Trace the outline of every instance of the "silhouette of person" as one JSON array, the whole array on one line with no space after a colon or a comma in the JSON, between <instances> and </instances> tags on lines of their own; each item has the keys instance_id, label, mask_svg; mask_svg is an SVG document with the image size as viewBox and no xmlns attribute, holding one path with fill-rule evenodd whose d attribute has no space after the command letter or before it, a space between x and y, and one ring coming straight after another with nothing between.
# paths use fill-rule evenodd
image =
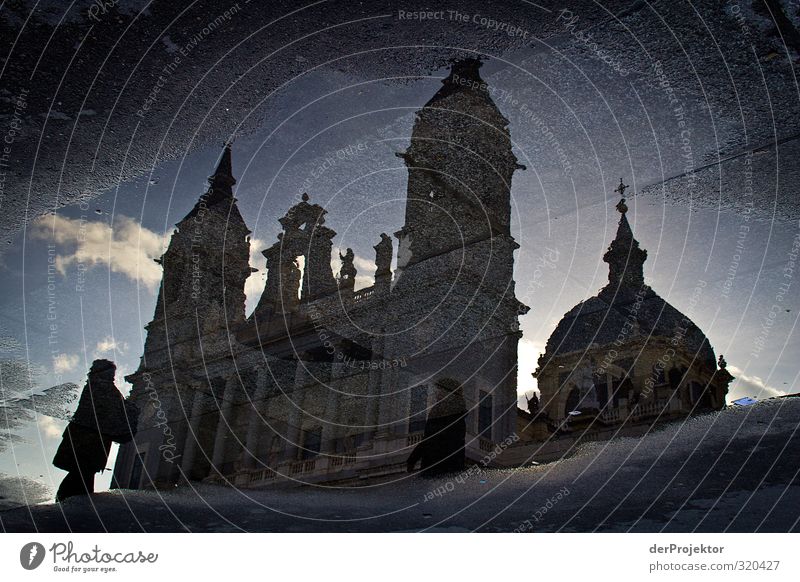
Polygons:
<instances>
[{"instance_id":1,"label":"silhouette of person","mask_svg":"<svg viewBox=\"0 0 800 582\"><path fill-rule=\"evenodd\" d=\"M438 401L430 410L426 422L422 441L415 447L407 461L407 471L412 473L417 463L421 461L421 474L425 476L434 476L463 470L465 465L466 409L462 388L459 383L452 379L447 378L437 381Z\"/></svg>"},{"instance_id":2,"label":"silhouette of person","mask_svg":"<svg viewBox=\"0 0 800 582\"><path fill-rule=\"evenodd\" d=\"M77 408L63 435L62 440L53 460L54 466L68 472L56 493L56 501L60 502L71 496L90 494L94 492L95 473L105 469L112 441L122 443L130 441L135 434L138 411L135 405L126 401L114 384L115 364L109 360L99 359L93 362Z\"/></svg>"}]
</instances>

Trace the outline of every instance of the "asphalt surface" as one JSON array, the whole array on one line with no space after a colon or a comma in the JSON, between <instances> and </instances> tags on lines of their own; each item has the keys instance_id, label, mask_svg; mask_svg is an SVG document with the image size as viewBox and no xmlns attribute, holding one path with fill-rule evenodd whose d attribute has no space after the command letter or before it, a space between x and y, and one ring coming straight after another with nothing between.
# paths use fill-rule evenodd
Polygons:
<instances>
[{"instance_id":1,"label":"asphalt surface","mask_svg":"<svg viewBox=\"0 0 800 582\"><path fill-rule=\"evenodd\" d=\"M245 491L206 485L167 492L113 491L57 504L46 504L0 511L0 526L7 532L172 532L176 531L357 532L435 531L440 532L556 532L631 531L642 532L800 532L799 436L800 398L782 398L743 408L732 408L667 426L640 438L588 444L573 457L556 463L514 470L495 470L432 480L409 476L398 482L357 489L327 490L308 486L286 490Z\"/></svg>"}]
</instances>

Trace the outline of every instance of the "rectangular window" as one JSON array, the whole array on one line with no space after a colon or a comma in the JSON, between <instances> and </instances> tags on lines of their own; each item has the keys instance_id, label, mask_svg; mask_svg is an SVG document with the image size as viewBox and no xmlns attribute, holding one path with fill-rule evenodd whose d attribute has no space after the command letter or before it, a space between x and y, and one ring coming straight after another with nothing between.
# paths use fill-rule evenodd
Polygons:
<instances>
[{"instance_id":1,"label":"rectangular window","mask_svg":"<svg viewBox=\"0 0 800 582\"><path fill-rule=\"evenodd\" d=\"M141 485L141 481L146 453L144 452L135 452L133 462L129 483L129 488L134 489L138 489Z\"/></svg>"},{"instance_id":2,"label":"rectangular window","mask_svg":"<svg viewBox=\"0 0 800 582\"><path fill-rule=\"evenodd\" d=\"M322 427L315 427L315 428L304 431L303 444L303 448L300 452L300 459L305 460L315 458L319 453L321 449L321 441Z\"/></svg>"},{"instance_id":3,"label":"rectangular window","mask_svg":"<svg viewBox=\"0 0 800 582\"><path fill-rule=\"evenodd\" d=\"M478 425L478 433L486 438L490 438L491 428L493 416L492 412L493 404L493 399L492 395L484 391L479 391L479 402Z\"/></svg>"},{"instance_id":4,"label":"rectangular window","mask_svg":"<svg viewBox=\"0 0 800 582\"><path fill-rule=\"evenodd\" d=\"M690 396L692 404L696 405L701 403L705 404L704 396L706 395L703 385L695 381L691 381L689 385Z\"/></svg>"},{"instance_id":5,"label":"rectangular window","mask_svg":"<svg viewBox=\"0 0 800 582\"><path fill-rule=\"evenodd\" d=\"M594 387L600 409L604 408L608 404L609 396L607 382L607 378L604 376L600 377L595 377Z\"/></svg>"},{"instance_id":6,"label":"rectangular window","mask_svg":"<svg viewBox=\"0 0 800 582\"><path fill-rule=\"evenodd\" d=\"M411 396L409 418L409 433L413 433L423 431L425 426L427 406L428 390L426 385L420 385L411 387Z\"/></svg>"},{"instance_id":7,"label":"rectangular window","mask_svg":"<svg viewBox=\"0 0 800 582\"><path fill-rule=\"evenodd\" d=\"M333 451L337 454L354 454L357 448L365 442L366 438L366 433L359 433L354 435L349 435L335 439L333 442Z\"/></svg>"}]
</instances>

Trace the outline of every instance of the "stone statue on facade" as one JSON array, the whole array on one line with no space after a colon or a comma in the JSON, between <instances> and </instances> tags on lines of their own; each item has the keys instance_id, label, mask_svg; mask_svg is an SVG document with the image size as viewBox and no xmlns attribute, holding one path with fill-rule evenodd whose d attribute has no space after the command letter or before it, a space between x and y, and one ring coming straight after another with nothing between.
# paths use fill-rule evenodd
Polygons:
<instances>
[{"instance_id":1,"label":"stone statue on facade","mask_svg":"<svg viewBox=\"0 0 800 582\"><path fill-rule=\"evenodd\" d=\"M340 276L340 286L352 288L355 283L355 279L357 272L354 263L354 251L348 247L344 255L338 253L341 261Z\"/></svg>"},{"instance_id":2,"label":"stone statue on facade","mask_svg":"<svg viewBox=\"0 0 800 582\"><path fill-rule=\"evenodd\" d=\"M290 308L298 302L301 277L301 272L297 260L293 258L292 259L284 260L281 265L281 276L280 285L283 295L283 308Z\"/></svg>"},{"instance_id":3,"label":"stone statue on facade","mask_svg":"<svg viewBox=\"0 0 800 582\"><path fill-rule=\"evenodd\" d=\"M381 241L373 247L376 252L376 258L375 262L376 266L376 278L385 275L390 274L391 264L393 253L393 246L391 238L385 233L381 233Z\"/></svg>"},{"instance_id":4,"label":"stone statue on facade","mask_svg":"<svg viewBox=\"0 0 800 582\"><path fill-rule=\"evenodd\" d=\"M528 411L531 415L535 417L539 413L540 409L540 402L538 397L535 391L530 398L526 398L527 405Z\"/></svg>"},{"instance_id":5,"label":"stone statue on facade","mask_svg":"<svg viewBox=\"0 0 800 582\"><path fill-rule=\"evenodd\" d=\"M579 398L579 410L599 410L600 407L594 383L594 374L593 367L589 361L584 361L576 372L575 384L579 391L580 399Z\"/></svg>"}]
</instances>

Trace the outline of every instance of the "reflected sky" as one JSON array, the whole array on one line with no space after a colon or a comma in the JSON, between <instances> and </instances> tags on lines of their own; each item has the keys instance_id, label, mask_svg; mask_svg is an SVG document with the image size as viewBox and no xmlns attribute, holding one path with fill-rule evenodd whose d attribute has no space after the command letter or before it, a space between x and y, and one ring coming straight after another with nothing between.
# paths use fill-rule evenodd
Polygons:
<instances>
[{"instance_id":1,"label":"reflected sky","mask_svg":"<svg viewBox=\"0 0 800 582\"><path fill-rule=\"evenodd\" d=\"M562 74L555 59L533 49L505 61L489 60L481 70L500 109L508 119L517 157L528 169L516 173L512 186L513 234L521 247L516 254L517 297L532 309L521 318L523 334L519 356L519 393L535 389L532 371L550 333L569 308L595 294L607 281L607 266L601 259L617 228L615 189L621 177L630 186L628 216L637 239L647 251L646 282L704 331L718 355L724 354L735 377L728 400L744 396L763 398L797 391L800 338L796 328L800 306L797 259L800 232L796 216L786 215L780 203L780 165L763 163L758 154L726 153L727 163L717 165L725 131L702 100L681 100L681 113L649 72L623 77L613 70L595 71L591 77ZM108 357L118 362L117 384L126 394L130 387L122 379L139 365L146 325L153 314L159 269L151 260L203 191L228 135L221 135L218 145L199 148L176 160L156 163L148 174L123 183L85 204L62 207L20 231L3 256L0 292L3 334L17 340L15 355L41 366L40 387L68 380L83 385L92 358ZM337 231L334 247L354 249L361 287L371 284L373 249L381 232L393 233L402 225L407 171L395 154L407 147L415 112L437 91L445 70L428 77L365 80L322 69L304 76L275 95L257 112L259 130L235 136L233 162L240 210L252 232L251 262L258 270L248 282L248 313L254 308L265 279L263 250L276 240L279 219L304 191L328 210L327 225ZM23 433L27 441L0 455L0 472L25 475L57 486L62 473L50 466L64 423L43 417ZM75 257L77 237L89 235L96 260L82 263ZM705 169L687 181L686 166ZM99 488L107 487L110 472L97 479ZM781 157L766 151L767 161Z\"/></svg>"}]
</instances>

